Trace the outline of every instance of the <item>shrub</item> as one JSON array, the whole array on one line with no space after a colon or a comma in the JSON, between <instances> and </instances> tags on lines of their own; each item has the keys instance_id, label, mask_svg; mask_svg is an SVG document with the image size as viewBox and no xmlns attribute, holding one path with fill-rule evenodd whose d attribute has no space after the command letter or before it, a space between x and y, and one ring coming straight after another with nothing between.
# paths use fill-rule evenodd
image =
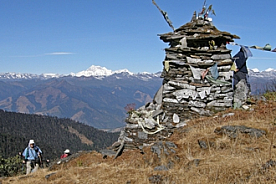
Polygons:
<instances>
[{"instance_id":1,"label":"shrub","mask_svg":"<svg viewBox=\"0 0 276 184\"><path fill-rule=\"evenodd\" d=\"M16 156L5 159L0 156L0 177L7 176L14 176L23 172L24 172L25 168L19 155L17 156Z\"/></svg>"},{"instance_id":2,"label":"shrub","mask_svg":"<svg viewBox=\"0 0 276 184\"><path fill-rule=\"evenodd\" d=\"M127 111L127 114L131 115L135 110L135 108L136 104L134 103L130 103L132 104L127 104L127 106L123 108Z\"/></svg>"},{"instance_id":3,"label":"shrub","mask_svg":"<svg viewBox=\"0 0 276 184\"><path fill-rule=\"evenodd\" d=\"M276 101L276 92L266 92L263 96L268 100Z\"/></svg>"}]
</instances>

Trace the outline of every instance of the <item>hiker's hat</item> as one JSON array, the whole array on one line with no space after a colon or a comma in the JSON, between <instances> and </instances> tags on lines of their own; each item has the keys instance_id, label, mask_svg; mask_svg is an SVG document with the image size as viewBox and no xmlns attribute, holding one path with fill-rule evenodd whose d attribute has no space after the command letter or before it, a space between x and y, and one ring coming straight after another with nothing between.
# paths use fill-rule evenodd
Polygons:
<instances>
[{"instance_id":1,"label":"hiker's hat","mask_svg":"<svg viewBox=\"0 0 276 184\"><path fill-rule=\"evenodd\" d=\"M66 153L70 153L70 151L71 150L67 149L63 152Z\"/></svg>"},{"instance_id":2,"label":"hiker's hat","mask_svg":"<svg viewBox=\"0 0 276 184\"><path fill-rule=\"evenodd\" d=\"M30 140L29 143L30 144L34 144L35 143L34 140Z\"/></svg>"}]
</instances>

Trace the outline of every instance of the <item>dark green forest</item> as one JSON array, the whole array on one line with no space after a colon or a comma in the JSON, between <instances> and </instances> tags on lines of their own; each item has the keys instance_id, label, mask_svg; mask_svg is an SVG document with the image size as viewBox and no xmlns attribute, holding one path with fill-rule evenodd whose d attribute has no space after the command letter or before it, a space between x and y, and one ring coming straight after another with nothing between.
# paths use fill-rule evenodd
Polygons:
<instances>
[{"instance_id":1,"label":"dark green forest","mask_svg":"<svg viewBox=\"0 0 276 184\"><path fill-rule=\"evenodd\" d=\"M81 151L94 150L98 151L111 145L118 140L119 133L111 133L105 132L84 124L72 120L67 118L61 118L38 115L34 115L11 112L0 110L0 156L7 158L15 156L26 148L30 139L34 139L37 146L39 146L43 153L43 158L53 160L60 157L65 149L70 149L72 154ZM78 135L82 135L95 144L87 144L83 141L82 141ZM76 133L72 133L72 128Z\"/></svg>"}]
</instances>

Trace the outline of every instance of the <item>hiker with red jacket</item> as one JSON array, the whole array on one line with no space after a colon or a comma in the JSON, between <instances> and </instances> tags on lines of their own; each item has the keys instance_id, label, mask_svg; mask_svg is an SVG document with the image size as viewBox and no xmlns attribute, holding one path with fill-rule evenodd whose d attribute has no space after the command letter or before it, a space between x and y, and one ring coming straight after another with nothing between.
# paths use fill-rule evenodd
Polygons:
<instances>
[{"instance_id":1,"label":"hiker with red jacket","mask_svg":"<svg viewBox=\"0 0 276 184\"><path fill-rule=\"evenodd\" d=\"M30 140L28 146L29 147L26 147L22 155L23 155L24 159L25 159L24 161L26 164L27 169L26 174L30 174L32 172L36 172L39 167L39 165L41 162L41 156L42 152L40 148L37 146L35 144L34 140Z\"/></svg>"},{"instance_id":2,"label":"hiker with red jacket","mask_svg":"<svg viewBox=\"0 0 276 184\"><path fill-rule=\"evenodd\" d=\"M65 153L61 155L61 159L64 158L65 158L71 155L70 151L71 150L67 149L63 152Z\"/></svg>"}]
</instances>

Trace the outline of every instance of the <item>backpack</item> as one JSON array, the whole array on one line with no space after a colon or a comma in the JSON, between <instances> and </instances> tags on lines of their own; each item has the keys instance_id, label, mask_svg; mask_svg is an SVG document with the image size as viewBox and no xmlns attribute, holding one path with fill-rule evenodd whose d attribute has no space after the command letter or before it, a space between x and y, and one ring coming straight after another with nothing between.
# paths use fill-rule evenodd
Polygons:
<instances>
[{"instance_id":1,"label":"backpack","mask_svg":"<svg viewBox=\"0 0 276 184\"><path fill-rule=\"evenodd\" d=\"M37 154L38 156L36 157L33 155L32 155L35 159L33 164L32 162L33 165L38 164L40 167L42 164L42 158L41 153ZM28 146L27 151L27 152L25 156L25 159L26 161L29 156L29 149L30 149ZM34 149L36 153L40 152L39 151L38 147L36 146L34 146Z\"/></svg>"}]
</instances>

